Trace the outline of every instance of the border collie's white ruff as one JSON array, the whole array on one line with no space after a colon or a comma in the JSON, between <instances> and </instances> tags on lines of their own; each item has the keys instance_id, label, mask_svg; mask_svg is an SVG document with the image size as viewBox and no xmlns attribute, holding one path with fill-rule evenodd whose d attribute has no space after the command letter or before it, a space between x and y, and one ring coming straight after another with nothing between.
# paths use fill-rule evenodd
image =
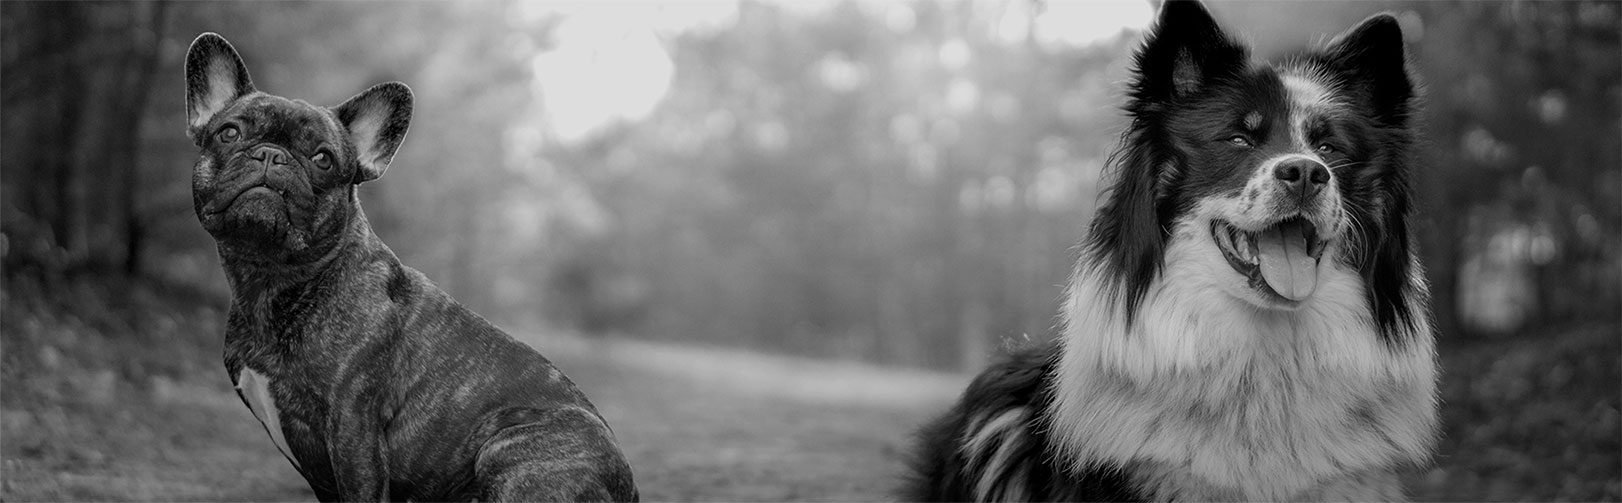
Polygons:
<instances>
[{"instance_id":1,"label":"border collie's white ruff","mask_svg":"<svg viewBox=\"0 0 1622 503\"><path fill-rule=\"evenodd\" d=\"M1413 95L1396 21L1382 14L1360 24L1325 48L1275 64L1251 62L1247 50L1227 37L1198 3L1172 0L1163 7L1155 30L1136 57L1138 77L1128 109L1134 121L1111 165L1119 172L1068 287L1058 345L1026 349L982 373L948 414L925 429L906 498L921 500L1403 500L1396 469L1426 462L1436 433L1436 366L1427 290L1408 232L1408 156Z\"/></svg>"},{"instance_id":2,"label":"border collie's white ruff","mask_svg":"<svg viewBox=\"0 0 1622 503\"><path fill-rule=\"evenodd\" d=\"M1333 260L1324 265L1317 293L1295 311L1266 311L1232 297L1230 291L1245 284L1222 259L1206 232L1208 216L1181 222L1171 240L1162 277L1148 290L1133 328L1124 327L1091 267L1081 266L1072 282L1063 317L1065 326L1050 422L1066 459L1154 466L1141 474L1153 500L1391 500L1403 498L1394 473L1380 473L1397 460L1422 460L1428 456L1435 426L1435 363L1428 323L1416 324L1411 344L1392 349L1382 342L1368 314L1362 284L1355 273Z\"/></svg>"}]
</instances>

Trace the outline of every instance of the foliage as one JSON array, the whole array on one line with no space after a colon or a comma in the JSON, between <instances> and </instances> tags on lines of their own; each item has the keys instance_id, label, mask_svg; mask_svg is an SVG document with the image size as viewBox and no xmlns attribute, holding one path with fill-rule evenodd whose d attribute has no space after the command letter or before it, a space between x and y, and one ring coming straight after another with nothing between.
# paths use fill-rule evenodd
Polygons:
<instances>
[{"instance_id":1,"label":"foliage","mask_svg":"<svg viewBox=\"0 0 1622 503\"><path fill-rule=\"evenodd\" d=\"M1622 353L1622 325L1606 324L1549 327L1524 340L1444 346L1442 392L1443 433L1434 468L1409 478L1410 493L1416 501L1615 501L1622 498L1622 479L1616 467L1622 466L1622 398L1617 392L1617 383L1622 381L1615 358Z\"/></svg>"},{"instance_id":2,"label":"foliage","mask_svg":"<svg viewBox=\"0 0 1622 503\"><path fill-rule=\"evenodd\" d=\"M275 470L286 462L264 438L263 430L237 399L220 361L225 299L186 287L157 284L147 280L118 281L92 275L56 276L7 272L0 300L0 380L6 385L0 400L0 455L4 460L4 480L0 484L0 500L106 500L110 499L246 501L312 499L307 489L286 483L299 477L291 469Z\"/></svg>"},{"instance_id":3,"label":"foliage","mask_svg":"<svg viewBox=\"0 0 1622 503\"><path fill-rule=\"evenodd\" d=\"M380 80L402 80L415 88L418 100L412 131L388 175L361 188L370 221L395 251L481 313L519 325L558 324L592 332L720 343L933 367L976 367L1001 339L1046 336L1120 123L1121 86L1136 33L1081 46L1043 44L1029 27L1042 11L1029 2L845 2L810 8L770 2L740 2L734 16L705 28L655 33L675 73L653 113L577 136L558 133L538 59L559 49L559 24L575 14L515 3L410 3L386 10L372 3L4 3L4 150L0 152L5 267L147 276L224 291L215 250L191 214L188 178L194 151L181 133L180 65L187 41L201 31L219 31L239 45L260 89L331 105ZM1264 2L1217 4L1217 15L1269 52L1343 27L1380 8L1398 11L1414 49L1414 67L1428 88L1420 189L1422 242L1443 332L1454 337L1507 334L1554 320L1607 318L1622 299L1622 155L1614 141L1619 135L1618 5L1604 2L1307 4Z\"/></svg>"},{"instance_id":4,"label":"foliage","mask_svg":"<svg viewBox=\"0 0 1622 503\"><path fill-rule=\"evenodd\" d=\"M986 352L997 335L1043 334L1050 328L1073 245L1091 209L1097 176L1118 115L1107 104L1125 69L1116 57L1125 41L1087 49L1048 51L1027 40L995 40L977 4L917 4L910 28L897 30L879 14L850 3L805 17L770 5L745 4L732 30L684 36L673 41L677 73L669 96L655 115L584 151L564 151L555 163L575 172L617 222L571 253L563 281L558 302L613 302L639 310L605 329L792 349L798 352L942 366Z\"/></svg>"},{"instance_id":5,"label":"foliage","mask_svg":"<svg viewBox=\"0 0 1622 503\"><path fill-rule=\"evenodd\" d=\"M1433 143L1427 159L1431 168L1420 174L1419 185L1426 197L1424 238L1446 333L1500 335L1548 323L1574 319L1617 319L1616 308L1622 301L1622 177L1622 83L1622 6L1612 2L1418 2L1410 7L1424 22L1416 60L1429 89L1426 133ZM1520 290L1494 295L1506 287Z\"/></svg>"}]
</instances>

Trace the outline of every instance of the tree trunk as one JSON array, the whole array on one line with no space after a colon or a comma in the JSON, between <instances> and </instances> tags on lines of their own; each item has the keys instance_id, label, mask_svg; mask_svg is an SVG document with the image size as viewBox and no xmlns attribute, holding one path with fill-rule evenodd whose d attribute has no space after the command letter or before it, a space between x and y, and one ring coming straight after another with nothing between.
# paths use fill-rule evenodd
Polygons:
<instances>
[{"instance_id":1,"label":"tree trunk","mask_svg":"<svg viewBox=\"0 0 1622 503\"><path fill-rule=\"evenodd\" d=\"M83 225L81 220L84 204L76 195L83 176L80 165L74 162L71 155L74 137L84 114L81 100L87 88L84 76L70 59L79 49L78 42L86 32L86 16L80 3L51 4L43 13L53 28L47 36L49 43L63 59L43 64L51 65L55 71L41 71L37 78L46 81L43 86L49 94L42 102L47 125L39 140L30 144L34 155L28 156L40 169L49 171L50 178L55 182L50 191L54 195L48 200L41 198L34 210L48 216L53 240L68 261L77 260L82 250Z\"/></svg>"},{"instance_id":2,"label":"tree trunk","mask_svg":"<svg viewBox=\"0 0 1622 503\"><path fill-rule=\"evenodd\" d=\"M120 168L123 183L115 185L122 218L123 249L122 273L132 276L140 274L140 261L144 234L141 216L137 206L137 199L142 139L142 118L151 93L151 84L160 59L159 48L165 33L168 3L161 0L150 5L144 24L133 27L131 35L135 54L127 60L129 83L127 87L129 99L119 101L114 121L114 138L119 138L111 165Z\"/></svg>"}]
</instances>

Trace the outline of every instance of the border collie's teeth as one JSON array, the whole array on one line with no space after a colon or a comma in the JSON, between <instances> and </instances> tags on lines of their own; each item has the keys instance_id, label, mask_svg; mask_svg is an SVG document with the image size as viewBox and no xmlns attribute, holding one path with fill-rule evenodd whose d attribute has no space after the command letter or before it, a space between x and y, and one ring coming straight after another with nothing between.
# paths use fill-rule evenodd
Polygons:
<instances>
[{"instance_id":1,"label":"border collie's teeth","mask_svg":"<svg viewBox=\"0 0 1622 503\"><path fill-rule=\"evenodd\" d=\"M1257 259L1255 240L1256 242L1255 234L1240 230L1230 225L1226 226L1227 248L1231 250L1236 254L1238 258L1246 262L1254 264Z\"/></svg>"}]
</instances>

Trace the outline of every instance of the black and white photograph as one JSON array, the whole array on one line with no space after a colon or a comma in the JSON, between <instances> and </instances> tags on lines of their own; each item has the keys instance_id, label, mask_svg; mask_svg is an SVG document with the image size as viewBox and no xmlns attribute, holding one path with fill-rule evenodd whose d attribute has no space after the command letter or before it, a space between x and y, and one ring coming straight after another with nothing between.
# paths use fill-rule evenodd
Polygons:
<instances>
[{"instance_id":1,"label":"black and white photograph","mask_svg":"<svg viewBox=\"0 0 1622 503\"><path fill-rule=\"evenodd\" d=\"M1622 2L1611 0L472 0L347 1L0 1L0 501L935 501L1622 501Z\"/></svg>"}]
</instances>

